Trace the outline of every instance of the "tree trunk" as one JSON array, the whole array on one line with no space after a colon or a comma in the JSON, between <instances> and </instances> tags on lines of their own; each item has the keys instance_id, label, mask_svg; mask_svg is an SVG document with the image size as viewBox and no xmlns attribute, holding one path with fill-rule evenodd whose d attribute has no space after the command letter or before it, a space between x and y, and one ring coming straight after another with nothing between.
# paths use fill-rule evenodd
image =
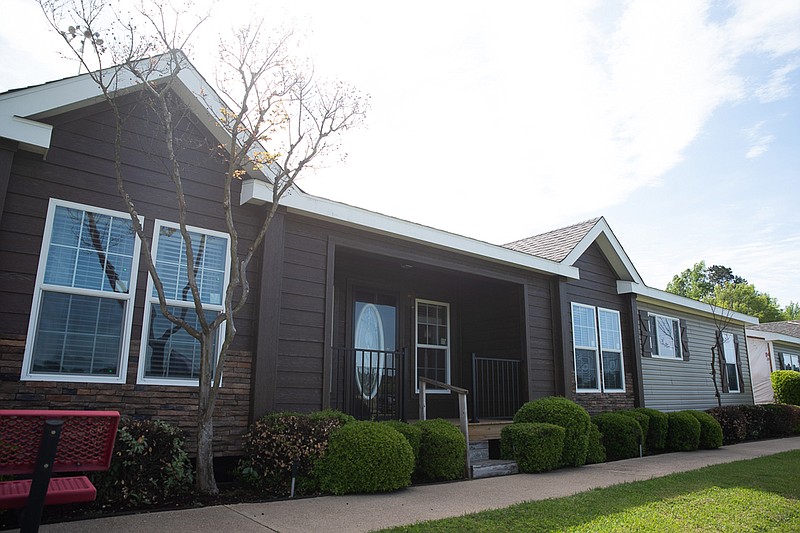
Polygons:
<instances>
[{"instance_id":1,"label":"tree trunk","mask_svg":"<svg viewBox=\"0 0 800 533\"><path fill-rule=\"evenodd\" d=\"M717 358L717 355L714 347L712 345L711 351L712 355L711 362L711 371L712 381L714 385L715 391L715 396L717 400L718 406L721 407L721 397L717 381L716 374L716 367L715 362Z\"/></svg>"},{"instance_id":2,"label":"tree trunk","mask_svg":"<svg viewBox=\"0 0 800 533\"><path fill-rule=\"evenodd\" d=\"M200 492L208 494L218 494L219 490L217 486L214 473L213 432L213 415L216 396L212 390L212 363L215 357L213 337L217 330L202 335L201 346L202 357L198 389L197 451L196 467L197 487Z\"/></svg>"}]
</instances>

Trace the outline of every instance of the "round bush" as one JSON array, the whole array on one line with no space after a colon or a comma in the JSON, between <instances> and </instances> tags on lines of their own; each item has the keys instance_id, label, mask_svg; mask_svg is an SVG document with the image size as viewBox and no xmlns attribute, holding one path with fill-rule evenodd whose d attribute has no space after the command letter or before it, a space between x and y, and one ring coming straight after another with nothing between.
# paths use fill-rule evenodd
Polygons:
<instances>
[{"instance_id":1,"label":"round bush","mask_svg":"<svg viewBox=\"0 0 800 533\"><path fill-rule=\"evenodd\" d=\"M465 471L467 446L463 435L458 427L443 419L417 421L416 425L422 432L420 445L419 458L416 474L423 479L457 479L463 477Z\"/></svg>"},{"instance_id":2,"label":"round bush","mask_svg":"<svg viewBox=\"0 0 800 533\"><path fill-rule=\"evenodd\" d=\"M723 431L723 444L726 445L738 443L744 441L747 437L748 433L747 424L747 420L741 406L728 406L718 407L705 411L720 423Z\"/></svg>"},{"instance_id":3,"label":"round bush","mask_svg":"<svg viewBox=\"0 0 800 533\"><path fill-rule=\"evenodd\" d=\"M390 426L403 435L408 441L412 449L415 459L415 465L418 461L422 435L422 430L417 426L398 420L389 420L380 423Z\"/></svg>"},{"instance_id":4,"label":"round bush","mask_svg":"<svg viewBox=\"0 0 800 533\"><path fill-rule=\"evenodd\" d=\"M565 441L561 464L567 466L579 466L585 464L588 447L588 441L591 424L591 418L584 408L564 397L548 397L525 403L514 416L514 423L529 422L551 423L563 427L566 431Z\"/></svg>"},{"instance_id":5,"label":"round bush","mask_svg":"<svg viewBox=\"0 0 800 533\"><path fill-rule=\"evenodd\" d=\"M776 402L780 403L800 406L800 372L789 370L779 370L771 373L771 380L775 396Z\"/></svg>"},{"instance_id":6,"label":"round bush","mask_svg":"<svg viewBox=\"0 0 800 533\"><path fill-rule=\"evenodd\" d=\"M605 449L607 461L611 461L639 457L640 445L643 441L643 435L641 427L635 418L618 413L611 412L599 414L592 417L592 422L596 424L602 436L602 443Z\"/></svg>"},{"instance_id":7,"label":"round bush","mask_svg":"<svg viewBox=\"0 0 800 533\"><path fill-rule=\"evenodd\" d=\"M723 433L722 428L717 420L707 413L699 411L688 411L699 421L701 430L700 434L699 445L699 449L715 449L722 446L723 438Z\"/></svg>"},{"instance_id":8,"label":"round bush","mask_svg":"<svg viewBox=\"0 0 800 533\"><path fill-rule=\"evenodd\" d=\"M586 464L596 464L606 462L606 451L604 446L602 443L602 435L596 424L592 423L590 427L588 443L588 449L587 453Z\"/></svg>"},{"instance_id":9,"label":"round bush","mask_svg":"<svg viewBox=\"0 0 800 533\"><path fill-rule=\"evenodd\" d=\"M560 464L566 431L562 427L545 423L515 423L505 426L501 433L501 455L505 458L515 459L521 472L532 473L553 470Z\"/></svg>"},{"instance_id":10,"label":"round bush","mask_svg":"<svg viewBox=\"0 0 800 533\"><path fill-rule=\"evenodd\" d=\"M644 408L635 408L633 411L647 415L649 418L647 433L645 439L645 447L651 454L665 449L668 430L668 418L667 414L654 409Z\"/></svg>"},{"instance_id":11,"label":"round bush","mask_svg":"<svg viewBox=\"0 0 800 533\"><path fill-rule=\"evenodd\" d=\"M406 487L411 484L411 477L414 467L414 456L410 445L404 436L388 425L375 422L364 421L348 423L337 430L330 436L326 455L315 464L314 473L319 480L321 490L335 494L386 492Z\"/></svg>"},{"instance_id":12,"label":"round bush","mask_svg":"<svg viewBox=\"0 0 800 533\"><path fill-rule=\"evenodd\" d=\"M668 412L668 417L669 425L667 439L667 451L693 451L698 449L700 439L701 429L700 422L694 417L690 411Z\"/></svg>"},{"instance_id":13,"label":"round bush","mask_svg":"<svg viewBox=\"0 0 800 533\"><path fill-rule=\"evenodd\" d=\"M323 410L310 413L307 415L309 419L315 422L321 421L334 420L338 422L338 427L356 421L356 418L350 415L334 409L323 409Z\"/></svg>"},{"instance_id":14,"label":"round bush","mask_svg":"<svg viewBox=\"0 0 800 533\"><path fill-rule=\"evenodd\" d=\"M642 433L643 438L642 447L645 452L647 448L646 438L648 434L649 430L649 425L650 417L646 414L638 411L632 410L621 410L619 411L615 411L619 414L633 418L639 423Z\"/></svg>"},{"instance_id":15,"label":"round bush","mask_svg":"<svg viewBox=\"0 0 800 533\"><path fill-rule=\"evenodd\" d=\"M185 442L181 431L176 427L158 420L134 420L125 418L120 421L110 468L107 472L96 473L95 481L98 491L97 500L117 508L145 503L154 505L161 504L189 490L193 480L191 463L185 450Z\"/></svg>"}]
</instances>

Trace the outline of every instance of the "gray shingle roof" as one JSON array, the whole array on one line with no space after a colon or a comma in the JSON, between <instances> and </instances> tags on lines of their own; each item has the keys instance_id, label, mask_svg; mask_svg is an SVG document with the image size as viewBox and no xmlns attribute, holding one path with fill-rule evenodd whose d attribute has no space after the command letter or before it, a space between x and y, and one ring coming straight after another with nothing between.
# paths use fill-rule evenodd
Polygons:
<instances>
[{"instance_id":1,"label":"gray shingle roof","mask_svg":"<svg viewBox=\"0 0 800 533\"><path fill-rule=\"evenodd\" d=\"M748 330L765 331L800 338L800 321L793 320L791 321L764 323L747 327Z\"/></svg>"},{"instance_id":2,"label":"gray shingle roof","mask_svg":"<svg viewBox=\"0 0 800 533\"><path fill-rule=\"evenodd\" d=\"M503 245L504 247L553 261L562 262L602 217L598 217L586 221L516 241Z\"/></svg>"}]
</instances>

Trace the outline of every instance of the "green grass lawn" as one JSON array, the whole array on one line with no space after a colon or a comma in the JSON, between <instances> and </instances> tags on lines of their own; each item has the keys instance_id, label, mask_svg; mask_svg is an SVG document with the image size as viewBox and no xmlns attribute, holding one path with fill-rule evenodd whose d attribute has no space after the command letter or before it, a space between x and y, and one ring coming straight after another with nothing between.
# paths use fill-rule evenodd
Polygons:
<instances>
[{"instance_id":1,"label":"green grass lawn","mask_svg":"<svg viewBox=\"0 0 800 533\"><path fill-rule=\"evenodd\" d=\"M589 491L569 497L518 504L509 508L386 530L401 532L478 531L504 531L625 532L800 532L800 450L757 459L713 466L646 481L630 483Z\"/></svg>"}]
</instances>

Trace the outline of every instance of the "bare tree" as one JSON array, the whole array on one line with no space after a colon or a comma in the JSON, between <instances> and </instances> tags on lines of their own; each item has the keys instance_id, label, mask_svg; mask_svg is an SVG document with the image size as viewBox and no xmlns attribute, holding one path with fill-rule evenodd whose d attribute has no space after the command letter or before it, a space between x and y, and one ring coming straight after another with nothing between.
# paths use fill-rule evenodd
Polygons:
<instances>
[{"instance_id":1,"label":"bare tree","mask_svg":"<svg viewBox=\"0 0 800 533\"><path fill-rule=\"evenodd\" d=\"M720 360L720 382L723 378L723 374L726 370L725 365L721 362L725 360L724 349L724 338L725 332L732 322L733 311L719 306L714 303L709 303L715 327L715 342L711 347L711 376L715 391L715 395L718 404L721 408L721 398L720 385L717 379L716 362Z\"/></svg>"},{"instance_id":2,"label":"bare tree","mask_svg":"<svg viewBox=\"0 0 800 533\"><path fill-rule=\"evenodd\" d=\"M141 25L115 11L109 18L101 0L38 0L52 27L63 37L73 56L86 69L112 111L116 124L114 163L117 188L126 205L136 233L145 245L141 249L158 297L161 313L173 324L160 338L152 337L150 342L159 343L182 328L199 343L201 354L198 393L197 434L197 486L202 492L218 493L213 471L213 415L227 354L237 333L236 317L250 295L246 272L278 209L281 198L292 189L301 173L319 156L337 149L338 134L359 124L364 118L367 101L363 95L341 83L326 85L314 79L311 69L292 59L288 51L289 31L275 38L256 22L233 32L220 46L216 94L197 94L215 114L219 126L227 132L227 141L220 148L227 165L221 181L222 207L230 243L231 276L225 288L223 311L209 318L203 310L196 268L188 268L184 294L190 293L199 327L187 321L185 312L176 314L170 308L133 200L128 193L122 155L124 115L117 102L118 90L131 85L145 94L162 127L160 132L165 154L165 171L175 188L180 233L185 244L188 265L195 265L196 254L203 252L194 248L186 220L188 211L181 165L177 154L182 140L175 130L181 115L176 105L175 90L180 73L189 66L183 50L208 15L197 16L185 27L179 22L189 14L168 9L157 0L140 6L134 14ZM249 172L263 172L272 190L272 197L254 239L244 247L239 238L233 209L232 184ZM218 355L215 351L215 340L224 329Z\"/></svg>"}]
</instances>

